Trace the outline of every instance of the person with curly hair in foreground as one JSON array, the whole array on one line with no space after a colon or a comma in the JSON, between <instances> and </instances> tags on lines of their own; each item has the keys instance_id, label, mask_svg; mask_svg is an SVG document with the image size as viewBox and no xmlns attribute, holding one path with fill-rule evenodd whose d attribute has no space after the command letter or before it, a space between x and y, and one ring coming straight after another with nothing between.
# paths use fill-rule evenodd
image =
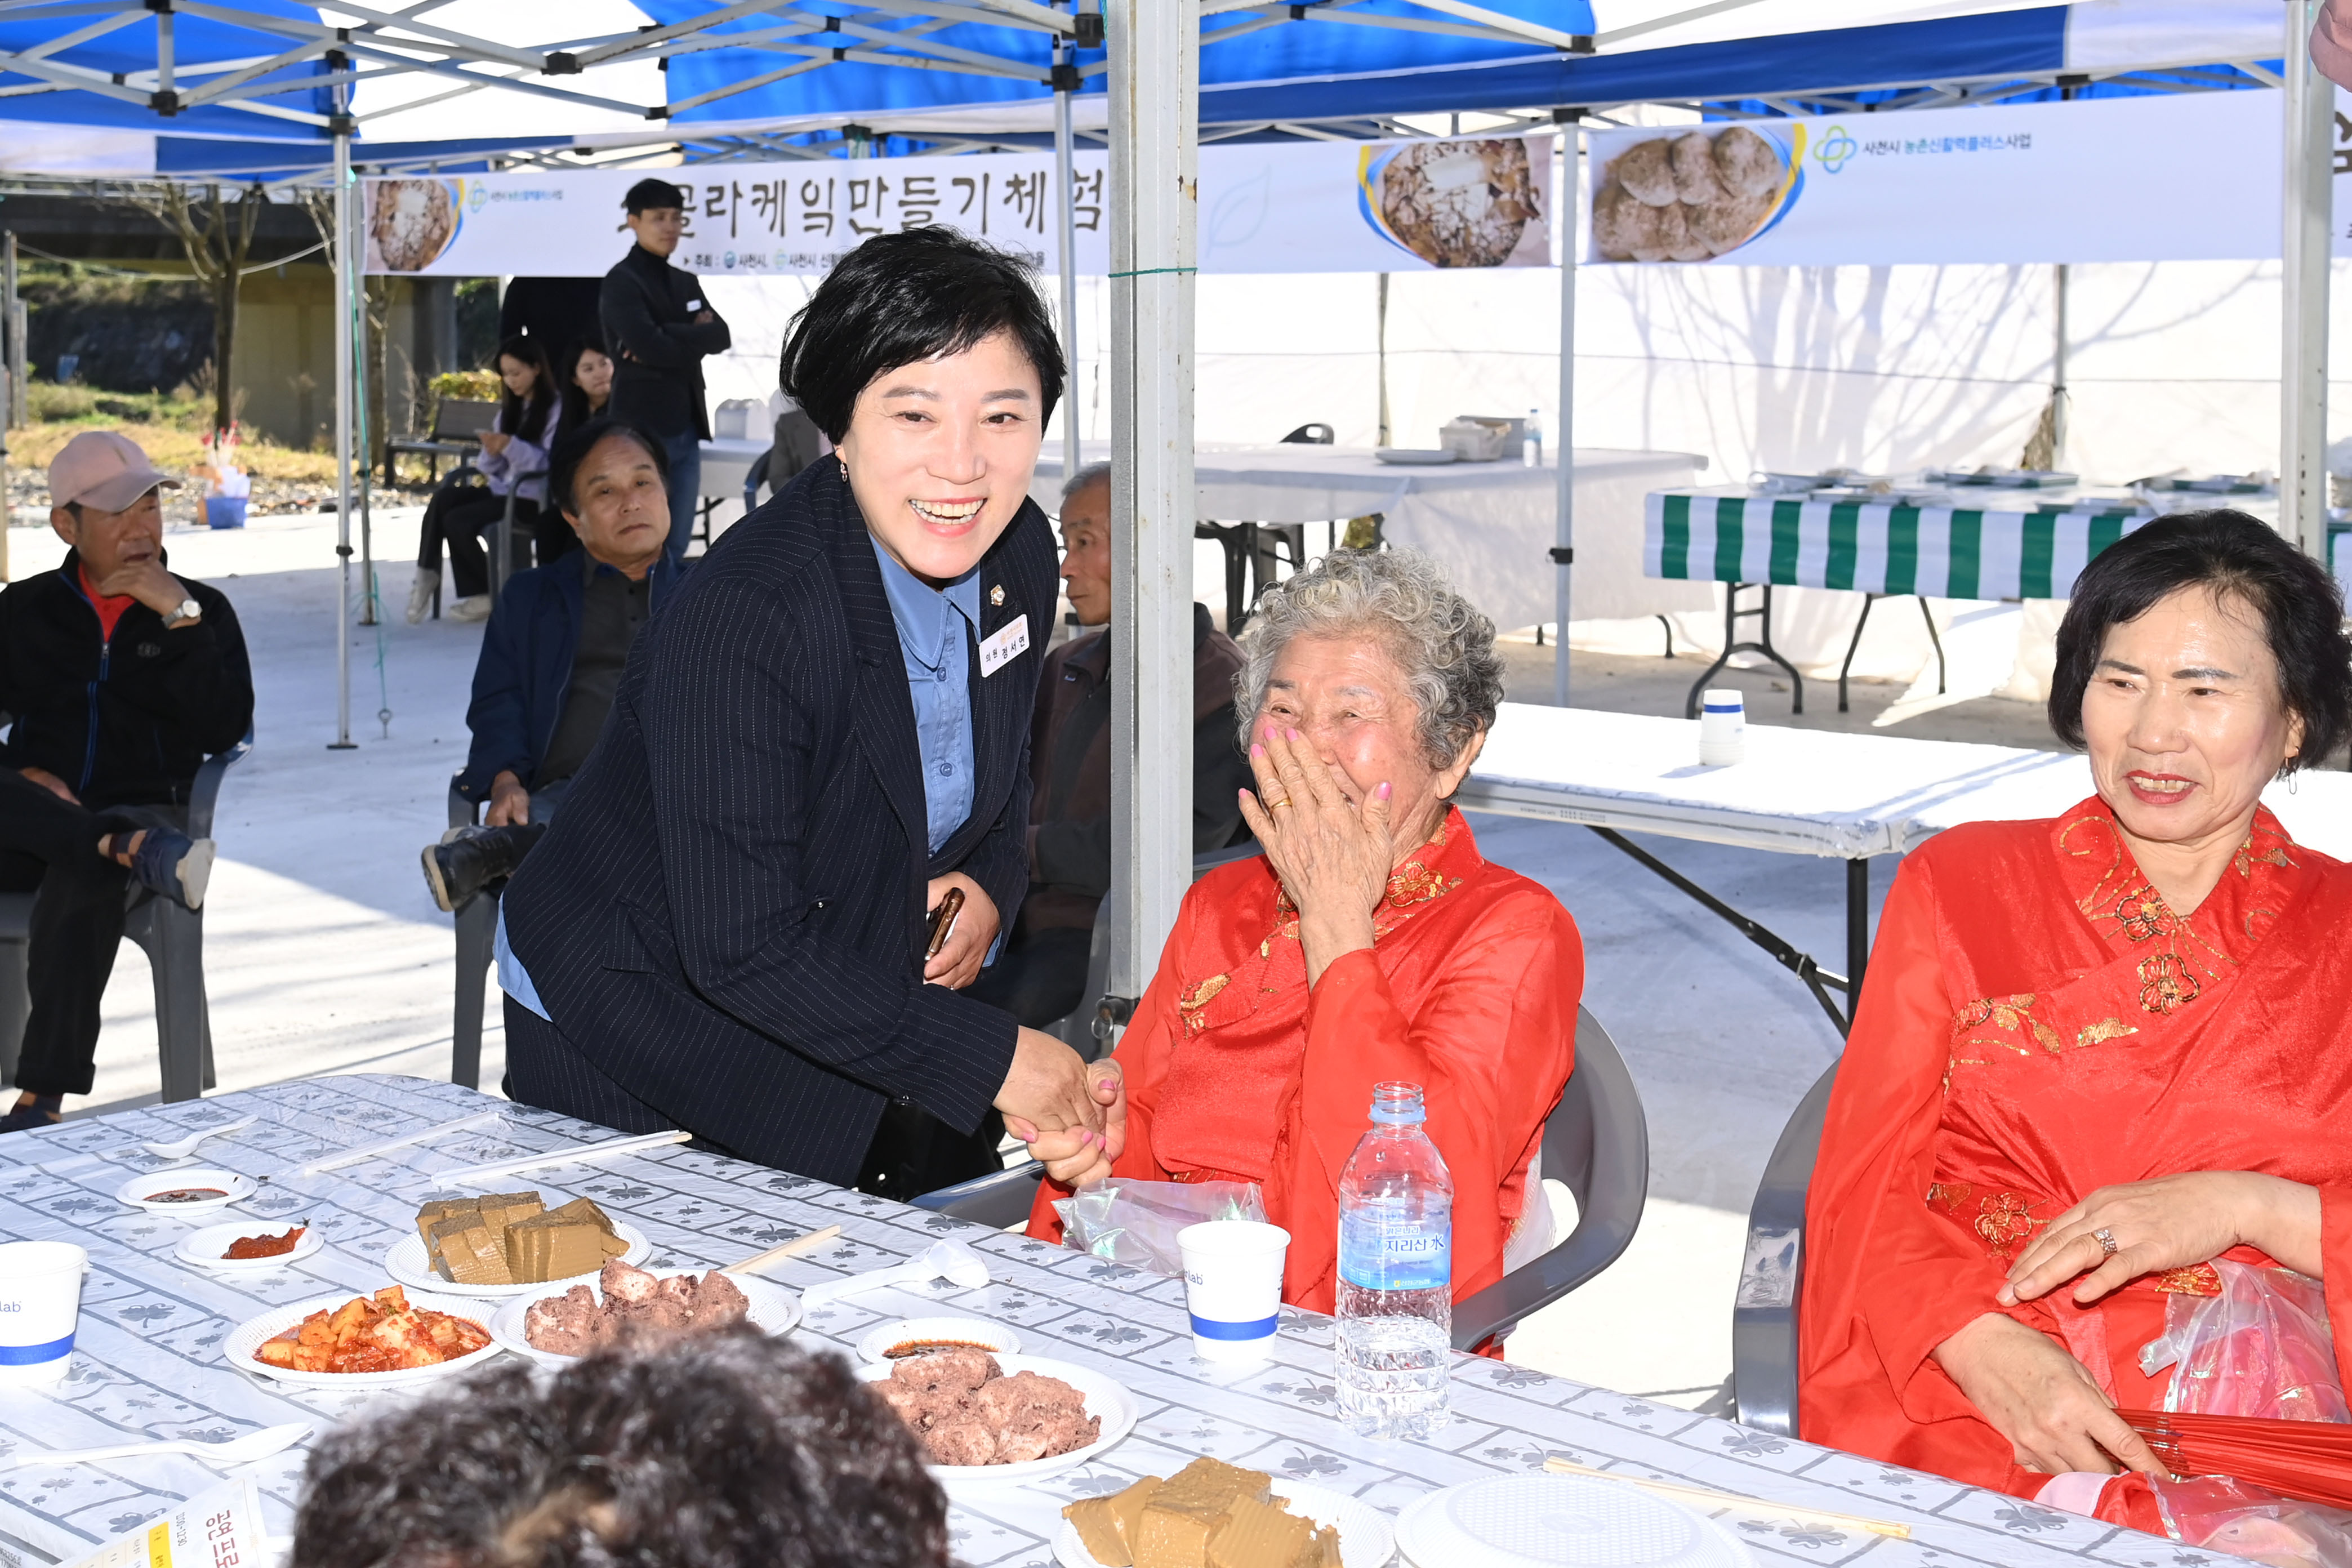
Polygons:
<instances>
[{"instance_id":1,"label":"person with curly hair in foreground","mask_svg":"<svg viewBox=\"0 0 2352 1568\"><path fill-rule=\"evenodd\" d=\"M847 1363L738 1327L646 1353L592 1356L543 1381L528 1367L502 1365L436 1398L335 1431L319 1444L307 1468L289 1568L944 1568L949 1560L945 1496L925 1472L919 1447L902 1424L857 1383Z\"/></svg>"}]
</instances>

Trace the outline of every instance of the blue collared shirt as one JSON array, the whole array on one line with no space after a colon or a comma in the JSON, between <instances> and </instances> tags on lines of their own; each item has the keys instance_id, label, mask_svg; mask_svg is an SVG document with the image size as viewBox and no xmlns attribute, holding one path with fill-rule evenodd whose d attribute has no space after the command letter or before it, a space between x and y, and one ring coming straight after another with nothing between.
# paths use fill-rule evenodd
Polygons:
<instances>
[{"instance_id":1,"label":"blue collared shirt","mask_svg":"<svg viewBox=\"0 0 2352 1568\"><path fill-rule=\"evenodd\" d=\"M977 637L981 608L977 566L940 591L918 579L875 541L873 544L902 652L915 716L925 790L929 852L936 854L971 816L975 795L974 732L969 681L970 655L965 626Z\"/></svg>"}]
</instances>

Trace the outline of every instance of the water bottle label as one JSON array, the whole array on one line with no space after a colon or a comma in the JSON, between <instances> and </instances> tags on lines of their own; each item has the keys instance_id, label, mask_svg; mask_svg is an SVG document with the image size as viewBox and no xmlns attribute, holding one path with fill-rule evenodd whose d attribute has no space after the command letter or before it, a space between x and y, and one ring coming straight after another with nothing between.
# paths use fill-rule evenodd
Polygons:
<instances>
[{"instance_id":1,"label":"water bottle label","mask_svg":"<svg viewBox=\"0 0 2352 1568\"><path fill-rule=\"evenodd\" d=\"M1347 1282L1362 1289L1416 1290L1451 1287L1450 1219L1418 1222L1393 1212L1369 1207L1341 1214L1339 1272Z\"/></svg>"}]
</instances>

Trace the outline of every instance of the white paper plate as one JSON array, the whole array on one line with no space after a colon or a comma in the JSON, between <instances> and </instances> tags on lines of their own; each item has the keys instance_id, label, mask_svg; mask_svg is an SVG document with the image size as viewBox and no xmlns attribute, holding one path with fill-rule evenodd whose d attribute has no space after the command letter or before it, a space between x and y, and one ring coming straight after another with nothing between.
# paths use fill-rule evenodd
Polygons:
<instances>
[{"instance_id":1,"label":"white paper plate","mask_svg":"<svg viewBox=\"0 0 2352 1568\"><path fill-rule=\"evenodd\" d=\"M897 1321L881 1326L866 1335L857 1345L857 1354L864 1363L886 1366L895 1364L887 1353L893 1347L911 1342L938 1341L973 1344L1000 1356L1019 1353L1020 1339L1009 1327L988 1321L960 1316Z\"/></svg>"},{"instance_id":2,"label":"white paper plate","mask_svg":"<svg viewBox=\"0 0 2352 1568\"><path fill-rule=\"evenodd\" d=\"M1139 1406L1132 1394L1110 1377L1083 1366L1055 1359L1012 1354L996 1357L1005 1376L1025 1371L1062 1380L1081 1392L1087 1415L1099 1418L1101 1434L1097 1442L1058 1456L1005 1465L971 1466L926 1465L930 1474L953 1495L1032 1483L1074 1469L1112 1447L1130 1433L1139 1418ZM895 1363L858 1367L860 1380L873 1384L889 1380Z\"/></svg>"},{"instance_id":3,"label":"white paper plate","mask_svg":"<svg viewBox=\"0 0 2352 1568\"><path fill-rule=\"evenodd\" d=\"M173 1249L173 1258L194 1267L226 1272L257 1272L283 1268L317 1254L325 1247L318 1228L307 1226L290 1252L270 1258L231 1259L223 1256L231 1243L245 1237L264 1235L282 1235L296 1220L278 1221L242 1221L209 1226L182 1237Z\"/></svg>"},{"instance_id":4,"label":"white paper plate","mask_svg":"<svg viewBox=\"0 0 2352 1568\"><path fill-rule=\"evenodd\" d=\"M545 1366L556 1368L571 1365L581 1358L536 1349L525 1338L525 1319L530 1306L541 1300L564 1294L575 1285L584 1285L601 1303L602 1292L593 1277L584 1276L566 1282L524 1287L528 1294L509 1298L487 1321L497 1344ZM743 1291L749 1305L749 1321L773 1338L789 1333L801 1321L802 1306L797 1293L772 1282L746 1275L729 1275L729 1279ZM689 1274L698 1278L712 1270L705 1268L673 1268L649 1271L661 1279Z\"/></svg>"},{"instance_id":5,"label":"white paper plate","mask_svg":"<svg viewBox=\"0 0 2352 1568\"><path fill-rule=\"evenodd\" d=\"M1567 1475L1518 1475L1490 1478L1434 1491L1405 1508L1396 1521L1396 1542L1405 1563L1414 1568L1450 1568L1474 1562L1488 1568L1755 1568L1747 1546L1705 1515L1622 1483Z\"/></svg>"},{"instance_id":6,"label":"white paper plate","mask_svg":"<svg viewBox=\"0 0 2352 1568\"><path fill-rule=\"evenodd\" d=\"M1335 1526L1339 1530L1342 1568L1380 1568L1391 1561L1396 1546L1390 1519L1360 1499L1273 1476L1271 1491L1292 1505L1289 1510L1321 1526ZM1064 1519L1054 1542L1055 1555L1065 1568L1103 1568L1084 1544L1075 1526Z\"/></svg>"},{"instance_id":7,"label":"white paper plate","mask_svg":"<svg viewBox=\"0 0 2352 1568\"><path fill-rule=\"evenodd\" d=\"M430 1367L378 1373L343 1373L304 1372L273 1367L254 1358L260 1345L321 1310L332 1311L363 1292L346 1291L270 1310L235 1327L223 1342L223 1353L230 1367L299 1386L354 1389L408 1386L460 1375L502 1353L495 1340L477 1352ZM489 1328L488 1314L479 1302L407 1291L411 1305L446 1313Z\"/></svg>"},{"instance_id":8,"label":"white paper plate","mask_svg":"<svg viewBox=\"0 0 2352 1568\"><path fill-rule=\"evenodd\" d=\"M1382 447L1375 449L1376 459L1381 463L1402 466L1435 466L1453 463L1457 459L1451 448L1423 449Z\"/></svg>"},{"instance_id":9,"label":"white paper plate","mask_svg":"<svg viewBox=\"0 0 2352 1568\"><path fill-rule=\"evenodd\" d=\"M384 1268L401 1284L440 1294L478 1300L501 1300L542 1291L549 1283L563 1287L593 1280L599 1270L592 1270L556 1281L500 1285L477 1285L445 1280L428 1266L424 1238L412 1227L406 1237L392 1247L383 1259ZM632 1265L641 1264L653 1251L648 1237L625 1221L614 1220L614 1233L630 1246L620 1260Z\"/></svg>"},{"instance_id":10,"label":"white paper plate","mask_svg":"<svg viewBox=\"0 0 2352 1568\"><path fill-rule=\"evenodd\" d=\"M183 1166L148 1173L128 1180L116 1192L117 1200L154 1213L184 1216L215 1213L256 1193L259 1184L245 1174L214 1167ZM175 1190L217 1188L226 1194L218 1198L182 1203L153 1202L153 1194Z\"/></svg>"}]
</instances>

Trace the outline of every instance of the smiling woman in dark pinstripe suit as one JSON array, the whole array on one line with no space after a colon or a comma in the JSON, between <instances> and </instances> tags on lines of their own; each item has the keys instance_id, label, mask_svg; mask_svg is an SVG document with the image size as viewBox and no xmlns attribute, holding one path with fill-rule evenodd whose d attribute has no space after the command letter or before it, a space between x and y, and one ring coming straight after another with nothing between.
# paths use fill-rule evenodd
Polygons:
<instances>
[{"instance_id":1,"label":"smiling woman in dark pinstripe suit","mask_svg":"<svg viewBox=\"0 0 2352 1568\"><path fill-rule=\"evenodd\" d=\"M1103 1129L1114 1094L1062 1043L963 995L1025 890L1029 715L1055 601L1050 526L1026 491L1065 369L1050 321L1028 269L992 247L940 228L877 237L841 261L794 323L783 354L783 384L837 447L714 546L639 637L596 749L504 900L499 956L513 1097L630 1131L681 1127L737 1155L835 1182L908 1194L992 1169L998 1126ZM966 901L945 947L926 962L927 914L952 887Z\"/></svg>"}]
</instances>

